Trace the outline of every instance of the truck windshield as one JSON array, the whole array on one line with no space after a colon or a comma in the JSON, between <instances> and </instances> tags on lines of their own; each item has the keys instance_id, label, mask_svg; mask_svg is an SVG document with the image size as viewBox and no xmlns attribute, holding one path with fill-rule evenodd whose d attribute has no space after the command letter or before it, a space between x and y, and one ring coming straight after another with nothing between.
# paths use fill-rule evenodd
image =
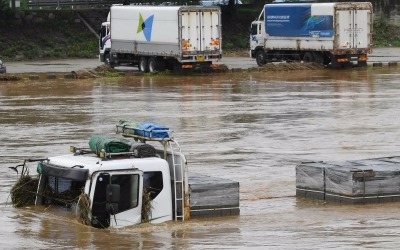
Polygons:
<instances>
[{"instance_id":1,"label":"truck windshield","mask_svg":"<svg viewBox=\"0 0 400 250\"><path fill-rule=\"evenodd\" d=\"M46 187L44 190L44 204L55 204L67 207L70 207L73 203L77 201L78 197L81 193L84 186L85 182L77 181L70 180L52 176L46 176Z\"/></svg>"}]
</instances>

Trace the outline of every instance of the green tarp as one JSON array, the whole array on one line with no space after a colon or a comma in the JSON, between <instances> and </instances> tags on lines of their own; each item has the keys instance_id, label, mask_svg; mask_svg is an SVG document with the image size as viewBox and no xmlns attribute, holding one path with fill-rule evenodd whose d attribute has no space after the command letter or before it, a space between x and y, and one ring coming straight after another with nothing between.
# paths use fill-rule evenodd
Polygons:
<instances>
[{"instance_id":1,"label":"green tarp","mask_svg":"<svg viewBox=\"0 0 400 250\"><path fill-rule=\"evenodd\" d=\"M119 123L120 126L122 126L130 128L136 128L138 127L138 123L134 122L135 121L125 120L120 120Z\"/></svg>"},{"instance_id":2,"label":"green tarp","mask_svg":"<svg viewBox=\"0 0 400 250\"><path fill-rule=\"evenodd\" d=\"M121 138L117 138L101 135L96 135L91 137L89 141L89 145L90 149L98 155L103 149L106 153L113 153L126 152L130 151L130 144L129 140Z\"/></svg>"}]
</instances>

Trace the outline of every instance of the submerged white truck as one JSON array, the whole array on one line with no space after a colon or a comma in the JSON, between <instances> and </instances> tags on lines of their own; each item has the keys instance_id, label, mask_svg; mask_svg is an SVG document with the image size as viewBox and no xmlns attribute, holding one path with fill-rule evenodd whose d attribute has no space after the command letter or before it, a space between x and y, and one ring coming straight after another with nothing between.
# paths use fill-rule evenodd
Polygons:
<instances>
[{"instance_id":1,"label":"submerged white truck","mask_svg":"<svg viewBox=\"0 0 400 250\"><path fill-rule=\"evenodd\" d=\"M99 46L99 60L112 67L123 65L128 66L137 66L141 72L149 72L169 70L177 70L198 68L203 69L209 69L213 62L219 61L222 56L222 36L221 11L218 6L150 6L128 5L116 5L111 7L106 22L102 23L101 28Z\"/></svg>"},{"instance_id":2,"label":"submerged white truck","mask_svg":"<svg viewBox=\"0 0 400 250\"><path fill-rule=\"evenodd\" d=\"M269 62L280 61L295 61L316 62L326 65L330 65L334 68L339 68L350 63L360 66L366 66L367 62L367 54L372 52L373 13L372 8L372 4L368 2L341 2L336 3L297 3L265 4L257 20L252 22L251 26L250 43L250 57L255 58L258 65L262 66Z\"/></svg>"},{"instance_id":3,"label":"submerged white truck","mask_svg":"<svg viewBox=\"0 0 400 250\"><path fill-rule=\"evenodd\" d=\"M57 206L71 210L83 224L99 228L120 227L129 226L144 222L159 223L172 220L183 221L191 218L236 215L240 214L239 203L239 182L216 177L212 177L188 171L186 159L168 127L146 122L138 124L123 120L116 125L116 132L120 137L108 135L96 135L91 137L89 141L89 147L70 147L71 153L65 155L55 156L39 159L26 159L23 164L11 168L19 173L18 180L11 190L11 199L15 207L21 207L34 205L41 206ZM30 162L37 163L38 177L29 175Z\"/></svg>"}]
</instances>

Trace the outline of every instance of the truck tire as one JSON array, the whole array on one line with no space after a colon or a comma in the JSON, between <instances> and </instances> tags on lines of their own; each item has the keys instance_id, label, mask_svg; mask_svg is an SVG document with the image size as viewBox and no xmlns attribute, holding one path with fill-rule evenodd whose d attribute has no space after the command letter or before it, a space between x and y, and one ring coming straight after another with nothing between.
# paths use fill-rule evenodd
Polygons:
<instances>
[{"instance_id":1,"label":"truck tire","mask_svg":"<svg viewBox=\"0 0 400 250\"><path fill-rule=\"evenodd\" d=\"M158 57L151 57L148 62L149 68L149 72L161 72L165 70L165 62L162 58Z\"/></svg>"},{"instance_id":2,"label":"truck tire","mask_svg":"<svg viewBox=\"0 0 400 250\"><path fill-rule=\"evenodd\" d=\"M324 64L324 60L325 62L323 54L318 52L313 52L314 62L318 64L322 64L320 65Z\"/></svg>"},{"instance_id":3,"label":"truck tire","mask_svg":"<svg viewBox=\"0 0 400 250\"><path fill-rule=\"evenodd\" d=\"M164 59L159 57L157 57L156 60L156 64L159 71L162 72L160 71L165 71L166 69L166 63Z\"/></svg>"},{"instance_id":4,"label":"truck tire","mask_svg":"<svg viewBox=\"0 0 400 250\"><path fill-rule=\"evenodd\" d=\"M148 57L144 56L143 56L139 58L139 62L138 65L139 71L146 73L149 72L149 62Z\"/></svg>"},{"instance_id":5,"label":"truck tire","mask_svg":"<svg viewBox=\"0 0 400 250\"><path fill-rule=\"evenodd\" d=\"M107 66L113 68L114 68L114 66L111 62L111 54L112 53L108 52L104 55L104 62L105 66Z\"/></svg>"},{"instance_id":6,"label":"truck tire","mask_svg":"<svg viewBox=\"0 0 400 250\"><path fill-rule=\"evenodd\" d=\"M148 64L149 72L154 72L158 71L156 63L156 58L154 57L150 57L148 61Z\"/></svg>"},{"instance_id":7,"label":"truck tire","mask_svg":"<svg viewBox=\"0 0 400 250\"><path fill-rule=\"evenodd\" d=\"M367 67L367 61L358 61L358 62L357 66L360 67Z\"/></svg>"},{"instance_id":8,"label":"truck tire","mask_svg":"<svg viewBox=\"0 0 400 250\"><path fill-rule=\"evenodd\" d=\"M331 62L330 67L333 69L338 69L342 68L342 64L338 62L338 58L336 56L332 56L331 58Z\"/></svg>"},{"instance_id":9,"label":"truck tire","mask_svg":"<svg viewBox=\"0 0 400 250\"><path fill-rule=\"evenodd\" d=\"M256 53L256 61L258 66L264 66L266 63L266 56L263 50L258 50Z\"/></svg>"},{"instance_id":10,"label":"truck tire","mask_svg":"<svg viewBox=\"0 0 400 250\"><path fill-rule=\"evenodd\" d=\"M306 52L303 57L303 62L314 62L315 60L315 59L312 53L310 52Z\"/></svg>"}]
</instances>

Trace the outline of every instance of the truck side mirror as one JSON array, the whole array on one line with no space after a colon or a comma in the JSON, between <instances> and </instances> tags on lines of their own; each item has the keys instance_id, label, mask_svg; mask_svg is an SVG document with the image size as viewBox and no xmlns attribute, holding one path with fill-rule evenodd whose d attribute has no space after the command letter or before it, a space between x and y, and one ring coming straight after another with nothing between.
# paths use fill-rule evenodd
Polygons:
<instances>
[{"instance_id":1,"label":"truck side mirror","mask_svg":"<svg viewBox=\"0 0 400 250\"><path fill-rule=\"evenodd\" d=\"M115 215L117 212L118 214L118 206L120 199L120 185L116 184L108 184L106 190L107 194L106 195L106 211L112 215Z\"/></svg>"}]
</instances>

